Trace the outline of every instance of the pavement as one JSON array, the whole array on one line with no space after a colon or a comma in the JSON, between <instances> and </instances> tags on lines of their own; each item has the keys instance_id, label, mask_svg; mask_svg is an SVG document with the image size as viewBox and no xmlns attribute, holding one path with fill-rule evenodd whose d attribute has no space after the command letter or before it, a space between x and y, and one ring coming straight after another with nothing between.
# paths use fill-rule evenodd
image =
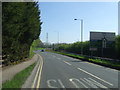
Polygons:
<instances>
[{"instance_id":1,"label":"pavement","mask_svg":"<svg viewBox=\"0 0 120 90\"><path fill-rule=\"evenodd\" d=\"M111 69L107 67L105 67L91 63L84 61L76 59L66 56L49 52L40 52L38 51L35 53L39 54L40 63L38 64L38 69L36 66L36 73L34 70L34 76L31 83L32 83L33 87L31 88L106 88L104 89L113 88L118 88L118 75L119 71L114 69ZM34 86L33 84L34 82ZM39 65L40 64L40 67Z\"/></svg>"},{"instance_id":2,"label":"pavement","mask_svg":"<svg viewBox=\"0 0 120 90\"><path fill-rule=\"evenodd\" d=\"M35 54L32 59L21 63L16 65L8 66L4 68L2 68L2 83L3 83L8 80L10 80L18 73L26 68L30 65L36 62L38 58L37 54L36 56Z\"/></svg>"}]
</instances>

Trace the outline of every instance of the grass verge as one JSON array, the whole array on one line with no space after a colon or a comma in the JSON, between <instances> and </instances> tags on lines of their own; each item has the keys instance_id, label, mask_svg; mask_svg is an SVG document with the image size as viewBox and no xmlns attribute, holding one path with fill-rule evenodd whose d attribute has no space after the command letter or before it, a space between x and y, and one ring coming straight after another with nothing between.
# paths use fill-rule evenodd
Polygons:
<instances>
[{"instance_id":1,"label":"grass verge","mask_svg":"<svg viewBox=\"0 0 120 90\"><path fill-rule=\"evenodd\" d=\"M51 51L51 52L60 54L64 55L75 58L79 59L90 62L104 66L112 68L119 70L120 70L120 61L119 63L117 62L109 61L101 59L96 59L88 58L83 56L71 54L66 53L62 52Z\"/></svg>"},{"instance_id":2,"label":"grass verge","mask_svg":"<svg viewBox=\"0 0 120 90\"><path fill-rule=\"evenodd\" d=\"M24 83L29 75L30 75L36 64L37 63L35 63L31 65L25 69L14 76L13 79L9 80L2 84L2 86L3 90L5 90L7 88L21 88Z\"/></svg>"}]
</instances>

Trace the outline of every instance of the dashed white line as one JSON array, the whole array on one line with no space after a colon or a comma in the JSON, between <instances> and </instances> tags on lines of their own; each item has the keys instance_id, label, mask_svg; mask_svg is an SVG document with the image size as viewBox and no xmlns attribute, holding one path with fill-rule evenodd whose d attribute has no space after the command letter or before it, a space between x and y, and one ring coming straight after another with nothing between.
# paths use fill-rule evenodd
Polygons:
<instances>
[{"instance_id":1,"label":"dashed white line","mask_svg":"<svg viewBox=\"0 0 120 90\"><path fill-rule=\"evenodd\" d=\"M71 65L71 64L65 61L62 61L69 65Z\"/></svg>"},{"instance_id":2,"label":"dashed white line","mask_svg":"<svg viewBox=\"0 0 120 90\"><path fill-rule=\"evenodd\" d=\"M92 74L80 68L76 68L81 71L82 71L87 74L91 75L91 76L100 80L112 86L114 85L100 78L99 77Z\"/></svg>"}]
</instances>

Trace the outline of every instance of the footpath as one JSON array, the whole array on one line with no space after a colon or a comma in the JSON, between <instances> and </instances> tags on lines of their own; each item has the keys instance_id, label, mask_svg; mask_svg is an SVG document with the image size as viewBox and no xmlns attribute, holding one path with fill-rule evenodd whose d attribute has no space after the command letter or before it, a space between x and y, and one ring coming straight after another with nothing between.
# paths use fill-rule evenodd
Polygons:
<instances>
[{"instance_id":1,"label":"footpath","mask_svg":"<svg viewBox=\"0 0 120 90\"><path fill-rule=\"evenodd\" d=\"M26 68L34 63L38 60L38 56L35 54L32 59L29 60L16 65L14 65L2 68L2 83L3 83L8 80L10 80L18 73ZM1 68L1 67L0 66L0 68Z\"/></svg>"}]
</instances>

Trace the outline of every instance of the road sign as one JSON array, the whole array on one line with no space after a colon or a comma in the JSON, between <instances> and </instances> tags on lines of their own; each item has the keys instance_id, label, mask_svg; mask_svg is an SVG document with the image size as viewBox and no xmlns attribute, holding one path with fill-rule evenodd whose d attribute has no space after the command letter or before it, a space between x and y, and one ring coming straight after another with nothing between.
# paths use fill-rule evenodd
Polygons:
<instances>
[{"instance_id":1,"label":"road sign","mask_svg":"<svg viewBox=\"0 0 120 90\"><path fill-rule=\"evenodd\" d=\"M115 42L115 33L111 32L90 32L90 49L89 49L92 53L93 54L97 55L98 56L103 56L103 53L107 51L104 50L107 50L113 47Z\"/></svg>"},{"instance_id":2,"label":"road sign","mask_svg":"<svg viewBox=\"0 0 120 90\"><path fill-rule=\"evenodd\" d=\"M90 32L90 39L91 47L94 48L99 48L97 47L105 48L110 47L110 44L108 43L111 43L115 41L115 33L111 32Z\"/></svg>"},{"instance_id":3,"label":"road sign","mask_svg":"<svg viewBox=\"0 0 120 90\"><path fill-rule=\"evenodd\" d=\"M102 40L104 38L108 41L115 41L115 33L111 32L90 32L90 40Z\"/></svg>"}]
</instances>

